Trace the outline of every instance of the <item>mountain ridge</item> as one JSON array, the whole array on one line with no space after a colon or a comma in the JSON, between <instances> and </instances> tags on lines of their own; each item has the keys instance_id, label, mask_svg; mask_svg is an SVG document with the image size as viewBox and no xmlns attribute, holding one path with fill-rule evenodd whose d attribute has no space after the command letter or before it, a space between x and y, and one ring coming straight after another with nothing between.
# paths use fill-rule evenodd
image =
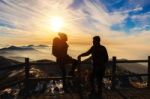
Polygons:
<instances>
[{"instance_id":1,"label":"mountain ridge","mask_svg":"<svg viewBox=\"0 0 150 99\"><path fill-rule=\"evenodd\" d=\"M19 46L12 45L10 46L1 48L0 51L5 51L18 50L23 50L21 51L28 50L37 50L33 48L36 47L48 47L50 46L39 44L41 45L35 45L29 44L31 45Z\"/></svg>"}]
</instances>

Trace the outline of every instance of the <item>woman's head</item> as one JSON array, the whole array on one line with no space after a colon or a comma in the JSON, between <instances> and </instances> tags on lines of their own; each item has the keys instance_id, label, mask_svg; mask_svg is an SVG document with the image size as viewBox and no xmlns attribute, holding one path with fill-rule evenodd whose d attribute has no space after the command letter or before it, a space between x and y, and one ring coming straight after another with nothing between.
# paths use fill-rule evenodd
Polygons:
<instances>
[{"instance_id":1,"label":"woman's head","mask_svg":"<svg viewBox=\"0 0 150 99\"><path fill-rule=\"evenodd\" d=\"M65 41L69 40L68 39L66 34L64 33L59 32L58 34L61 39Z\"/></svg>"}]
</instances>

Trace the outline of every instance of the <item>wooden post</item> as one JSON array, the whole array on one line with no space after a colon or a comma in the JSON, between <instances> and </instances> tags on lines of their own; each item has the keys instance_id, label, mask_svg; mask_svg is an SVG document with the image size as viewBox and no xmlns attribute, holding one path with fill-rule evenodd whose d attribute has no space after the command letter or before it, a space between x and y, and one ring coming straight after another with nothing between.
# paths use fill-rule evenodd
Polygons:
<instances>
[{"instance_id":1,"label":"wooden post","mask_svg":"<svg viewBox=\"0 0 150 99\"><path fill-rule=\"evenodd\" d=\"M150 88L150 56L148 56L148 78L147 87Z\"/></svg>"},{"instance_id":2,"label":"wooden post","mask_svg":"<svg viewBox=\"0 0 150 99\"><path fill-rule=\"evenodd\" d=\"M30 70L29 62L29 58L25 58L25 95L24 99L28 99L29 93L29 68Z\"/></svg>"},{"instance_id":3,"label":"wooden post","mask_svg":"<svg viewBox=\"0 0 150 99\"><path fill-rule=\"evenodd\" d=\"M112 59L113 60L112 63L112 89L115 89L116 77L116 57L114 55Z\"/></svg>"}]
</instances>

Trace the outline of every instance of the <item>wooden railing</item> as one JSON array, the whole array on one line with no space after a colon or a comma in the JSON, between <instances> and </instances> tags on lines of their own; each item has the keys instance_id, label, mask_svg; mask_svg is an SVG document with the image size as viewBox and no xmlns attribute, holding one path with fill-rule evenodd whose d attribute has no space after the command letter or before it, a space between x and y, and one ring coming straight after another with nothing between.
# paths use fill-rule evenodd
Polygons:
<instances>
[{"instance_id":1,"label":"wooden railing","mask_svg":"<svg viewBox=\"0 0 150 99\"><path fill-rule=\"evenodd\" d=\"M121 64L126 63L148 63L148 70L146 74L132 74L124 75L129 77L140 76L148 76L148 78L147 87L150 88L150 56L148 56L148 60L117 60L117 58L115 57L112 58L112 66L113 64L112 69L112 89L116 89L115 88L116 83L115 85L116 80L116 76L117 77L121 75L116 75L116 71L117 63L123 63Z\"/></svg>"},{"instance_id":2,"label":"wooden railing","mask_svg":"<svg viewBox=\"0 0 150 99\"><path fill-rule=\"evenodd\" d=\"M25 99L27 99L27 98L29 94L28 91L29 93L29 86L30 80L39 81L43 80L62 79L61 77L54 77L38 78L31 78L29 77L29 73L31 65L51 65L56 64L55 62L51 63L46 62L42 63L44 62L36 62L34 63L29 61L29 58L25 58L25 63L22 63L17 65L6 67L0 68L0 71L4 70L17 69L23 67L24 67L25 71L25 79L23 80L25 85L25 93L26 91ZM115 88L116 82L116 78L121 76L123 75L117 75L116 73L117 63L138 63L136 62L140 63L138 62L143 63L148 63L148 69L146 74L129 74L124 76L132 77L137 76L135 77L140 76L146 76L148 77L147 86L149 89L150 87L150 57L149 55L147 60L117 60L117 58L115 57L112 58L112 61L109 62L112 62L112 75L110 76L105 76L108 77L112 77L112 89L117 89ZM0 88L3 88L7 86L0 86ZM84 64L91 64L89 63L81 63ZM9 84L11 85L13 84ZM9 86L8 84L7 87L8 85Z\"/></svg>"}]
</instances>

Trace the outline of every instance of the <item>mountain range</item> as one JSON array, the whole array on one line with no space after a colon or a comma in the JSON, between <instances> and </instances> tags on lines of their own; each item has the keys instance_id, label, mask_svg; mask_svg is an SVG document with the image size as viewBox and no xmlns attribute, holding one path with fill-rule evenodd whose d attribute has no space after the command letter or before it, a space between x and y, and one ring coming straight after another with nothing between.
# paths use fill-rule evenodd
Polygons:
<instances>
[{"instance_id":1,"label":"mountain range","mask_svg":"<svg viewBox=\"0 0 150 99\"><path fill-rule=\"evenodd\" d=\"M0 51L8 51L17 50L15 51L20 50L20 51L27 50L34 50L34 48L30 47L19 47L15 46L11 46L9 47L0 49Z\"/></svg>"},{"instance_id":2,"label":"mountain range","mask_svg":"<svg viewBox=\"0 0 150 99\"><path fill-rule=\"evenodd\" d=\"M16 46L12 45L12 46L1 48L0 51L20 51L33 50L37 50L33 47L49 47L46 45L36 45L38 46L33 45L21 46Z\"/></svg>"}]
</instances>

